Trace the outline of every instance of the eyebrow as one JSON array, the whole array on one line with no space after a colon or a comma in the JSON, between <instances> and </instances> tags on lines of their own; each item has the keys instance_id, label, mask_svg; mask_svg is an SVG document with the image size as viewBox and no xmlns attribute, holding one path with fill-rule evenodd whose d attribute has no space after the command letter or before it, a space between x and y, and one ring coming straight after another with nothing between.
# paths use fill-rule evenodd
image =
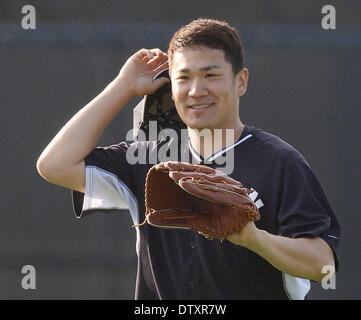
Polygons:
<instances>
[{"instance_id":1,"label":"eyebrow","mask_svg":"<svg viewBox=\"0 0 361 320\"><path fill-rule=\"evenodd\" d=\"M211 65L198 69L203 72L204 72L208 71L212 69L223 69L219 66L215 65ZM189 73L192 71L189 69L185 68L180 70L177 72L184 73Z\"/></svg>"}]
</instances>

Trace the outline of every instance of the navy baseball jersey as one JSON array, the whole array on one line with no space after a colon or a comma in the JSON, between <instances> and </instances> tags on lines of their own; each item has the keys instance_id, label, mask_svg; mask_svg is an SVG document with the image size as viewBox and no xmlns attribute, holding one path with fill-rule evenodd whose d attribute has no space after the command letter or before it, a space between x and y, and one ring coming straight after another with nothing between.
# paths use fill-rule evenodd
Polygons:
<instances>
[{"instance_id":1,"label":"navy baseball jersey","mask_svg":"<svg viewBox=\"0 0 361 320\"><path fill-rule=\"evenodd\" d=\"M157 228L146 224L136 228L137 237L136 248L138 263L135 298L142 299L304 299L310 288L310 281L285 274L274 267L264 259L251 251L228 241L208 240L194 231ZM230 176L254 191L250 195L259 209L261 219L255 223L257 227L273 234L292 238L307 237L319 237L325 240L332 249L338 267L338 253L341 231L338 220L317 177L301 154L280 138L257 128L246 125L240 139L231 146L208 159L204 159L188 144L179 148L179 152L188 156L189 162L205 164L219 169L217 158L223 156L227 152L233 151L234 168ZM86 159L86 187L85 194L73 191L73 203L76 216L80 218L94 212L107 212L107 210L128 210L135 225L145 220L145 180L147 172L156 163L149 161L155 159L159 150L173 144L172 139L155 142L145 142L121 143L107 147L97 147ZM147 162L131 164L126 152L131 149L147 155Z\"/></svg>"}]
</instances>

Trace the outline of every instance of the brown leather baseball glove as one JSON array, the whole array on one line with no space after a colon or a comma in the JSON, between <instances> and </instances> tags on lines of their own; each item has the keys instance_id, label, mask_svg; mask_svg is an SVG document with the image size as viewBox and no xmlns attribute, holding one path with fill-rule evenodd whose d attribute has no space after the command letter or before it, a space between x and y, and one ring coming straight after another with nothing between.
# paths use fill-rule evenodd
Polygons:
<instances>
[{"instance_id":1,"label":"brown leather baseball glove","mask_svg":"<svg viewBox=\"0 0 361 320\"><path fill-rule=\"evenodd\" d=\"M256 221L260 219L259 211L249 195L252 191L246 188L239 182L219 171L206 166L181 162L165 162L153 166L149 171L146 178L145 194L146 214L146 219L141 225L147 222L153 226L166 228L187 229L197 231L208 239L218 238L222 240L231 234L239 231L248 221Z\"/></svg>"}]
</instances>

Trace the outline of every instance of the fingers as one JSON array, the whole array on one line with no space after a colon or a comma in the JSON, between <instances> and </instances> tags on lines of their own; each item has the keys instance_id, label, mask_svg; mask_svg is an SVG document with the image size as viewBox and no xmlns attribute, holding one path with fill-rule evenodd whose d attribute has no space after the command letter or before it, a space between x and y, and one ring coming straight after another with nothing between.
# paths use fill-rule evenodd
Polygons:
<instances>
[{"instance_id":1,"label":"fingers","mask_svg":"<svg viewBox=\"0 0 361 320\"><path fill-rule=\"evenodd\" d=\"M142 49L135 53L135 56L141 59L146 58L144 57L148 57L148 59L154 58L152 57L154 56L151 50L143 48L144 49Z\"/></svg>"},{"instance_id":2,"label":"fingers","mask_svg":"<svg viewBox=\"0 0 361 320\"><path fill-rule=\"evenodd\" d=\"M136 54L137 57L141 59L148 64L155 68L156 67L161 64L165 63L168 59L168 57L166 53L157 48L153 48L155 49L143 49L139 50Z\"/></svg>"},{"instance_id":3,"label":"fingers","mask_svg":"<svg viewBox=\"0 0 361 320\"><path fill-rule=\"evenodd\" d=\"M144 63L150 68L153 75L153 77L169 67L168 62L168 57L166 53L157 48L153 48L155 49L142 49L137 52L134 56L138 59L142 61ZM162 79L162 76L159 80L155 80L153 87L156 89L161 86L170 81L164 77Z\"/></svg>"},{"instance_id":4,"label":"fingers","mask_svg":"<svg viewBox=\"0 0 361 320\"><path fill-rule=\"evenodd\" d=\"M168 56L160 51L159 53L155 55L149 60L147 60L148 58L147 56L145 61L146 62L148 66L150 66L155 74L162 70L166 69L168 66Z\"/></svg>"},{"instance_id":5,"label":"fingers","mask_svg":"<svg viewBox=\"0 0 361 320\"><path fill-rule=\"evenodd\" d=\"M152 51L150 50L148 50L144 53L146 53L146 58L148 58L148 60L151 60L154 56Z\"/></svg>"},{"instance_id":6,"label":"fingers","mask_svg":"<svg viewBox=\"0 0 361 320\"><path fill-rule=\"evenodd\" d=\"M160 77L160 78L153 81L153 85L156 89L155 90L161 87L167 83L171 81L167 78L165 77Z\"/></svg>"},{"instance_id":7,"label":"fingers","mask_svg":"<svg viewBox=\"0 0 361 320\"><path fill-rule=\"evenodd\" d=\"M162 71L168 68L169 67L168 60L167 61L161 64L154 69L154 71L156 74L156 75L160 73Z\"/></svg>"}]
</instances>

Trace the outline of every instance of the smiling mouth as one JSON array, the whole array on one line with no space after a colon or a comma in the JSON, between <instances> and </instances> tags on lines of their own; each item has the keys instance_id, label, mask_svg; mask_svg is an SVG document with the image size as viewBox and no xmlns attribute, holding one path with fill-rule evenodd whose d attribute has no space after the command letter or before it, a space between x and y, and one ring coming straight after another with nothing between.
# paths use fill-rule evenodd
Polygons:
<instances>
[{"instance_id":1,"label":"smiling mouth","mask_svg":"<svg viewBox=\"0 0 361 320\"><path fill-rule=\"evenodd\" d=\"M207 109L213 106L214 104L215 103L210 103L210 104L194 105L190 106L190 108L196 110Z\"/></svg>"}]
</instances>

